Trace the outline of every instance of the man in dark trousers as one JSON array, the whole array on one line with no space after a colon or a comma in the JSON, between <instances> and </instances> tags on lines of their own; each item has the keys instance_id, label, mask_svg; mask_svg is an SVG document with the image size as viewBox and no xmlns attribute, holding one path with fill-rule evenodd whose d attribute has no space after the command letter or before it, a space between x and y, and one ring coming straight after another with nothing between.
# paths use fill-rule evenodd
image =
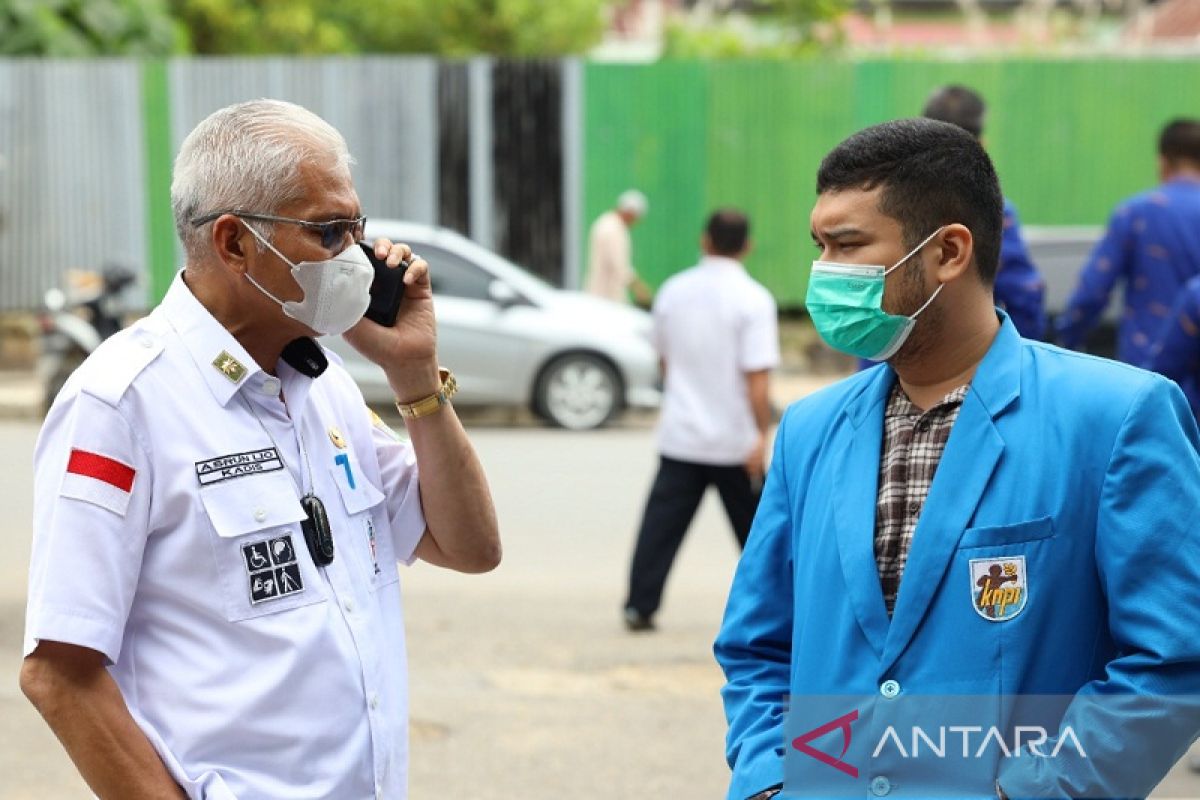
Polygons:
<instances>
[{"instance_id":1,"label":"man in dark trousers","mask_svg":"<svg viewBox=\"0 0 1200 800\"><path fill-rule=\"evenodd\" d=\"M741 262L750 247L748 218L738 210L724 209L711 215L701 240L704 255L699 264L672 277L659 289L653 308L655 339L665 375L665 392L659 428L660 467L647 502L632 563L629 591L624 612L629 630L650 630L672 562L708 485L716 485L740 546L745 544L756 508L762 477L769 419L768 372L779 363L776 304L769 292L749 275Z\"/></svg>"}]
</instances>

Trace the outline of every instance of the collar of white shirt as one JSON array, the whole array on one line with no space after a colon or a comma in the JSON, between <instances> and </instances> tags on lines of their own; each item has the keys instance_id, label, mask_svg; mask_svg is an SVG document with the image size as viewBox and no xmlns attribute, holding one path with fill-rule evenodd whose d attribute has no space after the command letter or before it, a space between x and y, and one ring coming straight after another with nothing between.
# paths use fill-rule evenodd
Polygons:
<instances>
[{"instance_id":1,"label":"collar of white shirt","mask_svg":"<svg viewBox=\"0 0 1200 800\"><path fill-rule=\"evenodd\" d=\"M182 271L177 274L160 307L171 326L179 336L207 386L221 405L226 406L242 387L252 387L266 394L277 395L281 385L288 389L289 401L296 398L298 384L311 381L285 365L279 367L282 382L266 373L226 328L219 323L194 295L183 280ZM233 359L233 367L223 370L219 365L226 359Z\"/></svg>"},{"instance_id":2,"label":"collar of white shirt","mask_svg":"<svg viewBox=\"0 0 1200 800\"><path fill-rule=\"evenodd\" d=\"M704 255L697 266L724 269L734 269L743 270L744 266L741 262L733 258L717 255Z\"/></svg>"}]
</instances>

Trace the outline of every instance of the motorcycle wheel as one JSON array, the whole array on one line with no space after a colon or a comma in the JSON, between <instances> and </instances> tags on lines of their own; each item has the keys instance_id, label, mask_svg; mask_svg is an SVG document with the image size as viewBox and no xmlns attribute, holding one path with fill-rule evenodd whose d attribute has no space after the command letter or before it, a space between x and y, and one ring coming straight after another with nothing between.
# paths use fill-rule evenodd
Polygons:
<instances>
[{"instance_id":1,"label":"motorcycle wheel","mask_svg":"<svg viewBox=\"0 0 1200 800\"><path fill-rule=\"evenodd\" d=\"M46 382L43 401L43 413L48 412L50 407L70 376L84 361L87 357L87 353L80 349L71 350L64 355L61 361Z\"/></svg>"}]
</instances>

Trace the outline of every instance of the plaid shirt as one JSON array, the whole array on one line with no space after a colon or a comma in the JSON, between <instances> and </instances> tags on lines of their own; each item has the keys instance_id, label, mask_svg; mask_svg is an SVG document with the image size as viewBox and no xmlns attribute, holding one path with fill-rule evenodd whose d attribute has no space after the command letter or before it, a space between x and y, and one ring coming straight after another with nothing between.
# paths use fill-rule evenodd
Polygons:
<instances>
[{"instance_id":1,"label":"plaid shirt","mask_svg":"<svg viewBox=\"0 0 1200 800\"><path fill-rule=\"evenodd\" d=\"M876 509L875 552L881 585L889 616L893 613L900 583L918 519L952 428L968 389L967 384L950 392L936 405L924 412L914 405L897 382L893 387L886 406Z\"/></svg>"}]
</instances>

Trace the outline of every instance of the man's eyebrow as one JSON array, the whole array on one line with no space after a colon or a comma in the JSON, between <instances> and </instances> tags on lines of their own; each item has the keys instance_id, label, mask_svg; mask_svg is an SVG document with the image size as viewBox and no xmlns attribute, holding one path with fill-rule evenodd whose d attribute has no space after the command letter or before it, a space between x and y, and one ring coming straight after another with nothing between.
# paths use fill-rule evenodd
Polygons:
<instances>
[{"instance_id":1,"label":"man's eyebrow","mask_svg":"<svg viewBox=\"0 0 1200 800\"><path fill-rule=\"evenodd\" d=\"M851 226L843 226L824 230L823 233L826 238L836 240L849 237L863 236L865 231ZM818 236L816 230L809 230L814 241L818 241Z\"/></svg>"}]
</instances>

